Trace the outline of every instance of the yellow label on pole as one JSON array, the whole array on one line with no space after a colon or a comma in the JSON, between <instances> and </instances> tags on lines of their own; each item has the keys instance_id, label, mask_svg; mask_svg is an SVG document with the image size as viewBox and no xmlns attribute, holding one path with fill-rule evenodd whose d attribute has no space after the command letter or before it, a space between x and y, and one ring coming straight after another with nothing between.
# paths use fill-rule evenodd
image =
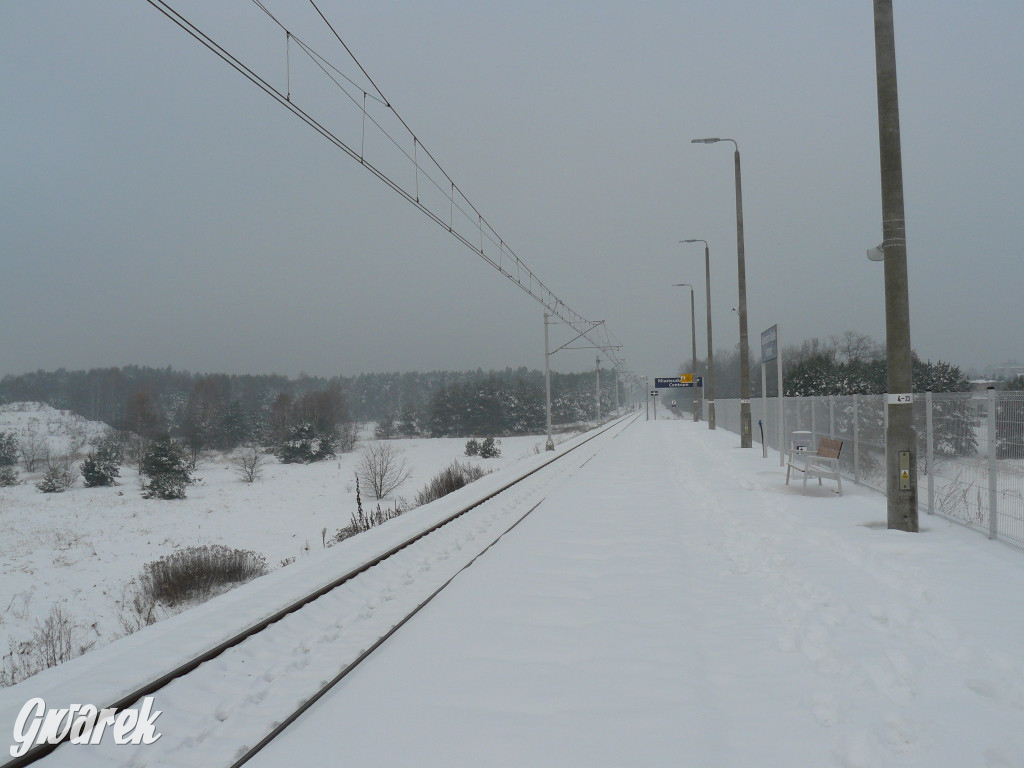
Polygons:
<instances>
[{"instance_id":1,"label":"yellow label on pole","mask_svg":"<svg viewBox=\"0 0 1024 768\"><path fill-rule=\"evenodd\" d=\"M693 374L684 374L680 376L680 382L684 384L693 383Z\"/></svg>"}]
</instances>

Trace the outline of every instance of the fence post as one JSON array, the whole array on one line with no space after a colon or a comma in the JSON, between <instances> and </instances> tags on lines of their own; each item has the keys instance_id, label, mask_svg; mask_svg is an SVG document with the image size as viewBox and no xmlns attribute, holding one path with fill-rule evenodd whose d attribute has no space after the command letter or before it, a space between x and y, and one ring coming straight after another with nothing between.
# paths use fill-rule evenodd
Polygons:
<instances>
[{"instance_id":1,"label":"fence post","mask_svg":"<svg viewBox=\"0 0 1024 768\"><path fill-rule=\"evenodd\" d=\"M829 437L835 439L835 420L834 413L835 397L830 395L829 400Z\"/></svg>"},{"instance_id":2,"label":"fence post","mask_svg":"<svg viewBox=\"0 0 1024 768\"><path fill-rule=\"evenodd\" d=\"M817 397L811 397L810 400L811 422L811 443L809 450L813 451L816 450L816 403Z\"/></svg>"},{"instance_id":3,"label":"fence post","mask_svg":"<svg viewBox=\"0 0 1024 768\"><path fill-rule=\"evenodd\" d=\"M853 440L854 470L854 483L859 485L859 407L858 409L859 395L854 394L853 397Z\"/></svg>"},{"instance_id":4,"label":"fence post","mask_svg":"<svg viewBox=\"0 0 1024 768\"><path fill-rule=\"evenodd\" d=\"M932 391L929 389L926 393L926 441L927 473L928 477L927 492L928 496L927 505L927 512L934 515L934 444Z\"/></svg>"},{"instance_id":5,"label":"fence post","mask_svg":"<svg viewBox=\"0 0 1024 768\"><path fill-rule=\"evenodd\" d=\"M994 386L990 386L987 391L988 399L988 454L989 518L989 538L994 539L998 537L997 502L997 489L996 430L996 392Z\"/></svg>"}]
</instances>

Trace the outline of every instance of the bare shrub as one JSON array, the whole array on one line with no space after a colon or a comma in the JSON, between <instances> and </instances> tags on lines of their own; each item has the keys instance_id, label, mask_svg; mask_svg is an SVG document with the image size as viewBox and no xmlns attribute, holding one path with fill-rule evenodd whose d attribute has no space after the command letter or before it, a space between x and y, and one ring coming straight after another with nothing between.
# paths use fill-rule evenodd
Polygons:
<instances>
[{"instance_id":1,"label":"bare shrub","mask_svg":"<svg viewBox=\"0 0 1024 768\"><path fill-rule=\"evenodd\" d=\"M125 634L130 635L145 627L153 624L158 620L157 613L157 604L152 594L141 586L137 580L133 579L123 591L121 599L116 602L116 610L118 619Z\"/></svg>"},{"instance_id":2,"label":"bare shrub","mask_svg":"<svg viewBox=\"0 0 1024 768\"><path fill-rule=\"evenodd\" d=\"M415 504L419 506L433 501L457 490L489 473L489 471L469 463L461 464L457 461L453 462L438 473L428 483L415 497Z\"/></svg>"},{"instance_id":3,"label":"bare shrub","mask_svg":"<svg viewBox=\"0 0 1024 768\"><path fill-rule=\"evenodd\" d=\"M154 602L172 607L188 601L205 599L228 585L237 585L262 575L267 572L267 563L263 556L248 550L233 549L223 545L204 545L181 549L156 561L148 563L139 579L139 586Z\"/></svg>"},{"instance_id":4,"label":"bare shrub","mask_svg":"<svg viewBox=\"0 0 1024 768\"><path fill-rule=\"evenodd\" d=\"M253 442L249 442L240 447L235 451L230 460L236 474L243 482L252 483L260 478L266 459L265 453L259 445Z\"/></svg>"},{"instance_id":5,"label":"bare shrub","mask_svg":"<svg viewBox=\"0 0 1024 768\"><path fill-rule=\"evenodd\" d=\"M393 507L389 508L382 508L378 502L375 509L365 514L361 508L356 513L353 513L350 528L356 533L362 532L402 515L407 510L396 501Z\"/></svg>"},{"instance_id":6,"label":"bare shrub","mask_svg":"<svg viewBox=\"0 0 1024 768\"><path fill-rule=\"evenodd\" d=\"M367 445L363 450L356 469L357 478L371 491L376 499L385 498L403 484L412 474L401 451L386 442L376 442Z\"/></svg>"},{"instance_id":7,"label":"bare shrub","mask_svg":"<svg viewBox=\"0 0 1024 768\"><path fill-rule=\"evenodd\" d=\"M23 467L26 472L34 472L38 469L40 465L46 461L49 455L49 450L46 440L37 434L33 433L21 439L18 443L18 453Z\"/></svg>"},{"instance_id":8,"label":"bare shrub","mask_svg":"<svg viewBox=\"0 0 1024 768\"><path fill-rule=\"evenodd\" d=\"M153 441L131 432L124 431L119 434L123 436L122 447L124 460L135 466L141 474L143 466L143 460Z\"/></svg>"},{"instance_id":9,"label":"bare shrub","mask_svg":"<svg viewBox=\"0 0 1024 768\"><path fill-rule=\"evenodd\" d=\"M72 425L65 427L69 441L69 452L73 455L78 455L83 449L88 442L88 437L84 428L80 421L76 421Z\"/></svg>"},{"instance_id":10,"label":"bare shrub","mask_svg":"<svg viewBox=\"0 0 1024 768\"><path fill-rule=\"evenodd\" d=\"M324 529L324 546L332 546L337 543L401 515L408 511L409 507L403 500L395 500L393 508L384 508L378 503L375 510L365 511L363 507L361 498L360 481L357 474L356 479L356 509L351 515L349 525L337 530L330 540L326 540L326 529Z\"/></svg>"},{"instance_id":11,"label":"bare shrub","mask_svg":"<svg viewBox=\"0 0 1024 768\"><path fill-rule=\"evenodd\" d=\"M338 425L337 432L337 450L342 453L353 452L358 441L359 426L354 422L345 422Z\"/></svg>"},{"instance_id":12,"label":"bare shrub","mask_svg":"<svg viewBox=\"0 0 1024 768\"><path fill-rule=\"evenodd\" d=\"M89 650L94 643L81 643L80 638L80 627L63 605L59 603L52 605L49 615L42 624L37 621L31 640L12 642L9 653L3 657L0 667L0 686L13 685L44 670L69 660Z\"/></svg>"}]
</instances>

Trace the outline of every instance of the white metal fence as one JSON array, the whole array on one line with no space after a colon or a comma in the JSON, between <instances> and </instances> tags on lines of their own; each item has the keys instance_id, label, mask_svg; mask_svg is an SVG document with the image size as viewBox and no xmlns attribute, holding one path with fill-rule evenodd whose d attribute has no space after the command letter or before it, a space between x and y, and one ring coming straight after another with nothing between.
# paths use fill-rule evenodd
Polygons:
<instances>
[{"instance_id":1,"label":"white metal fence","mask_svg":"<svg viewBox=\"0 0 1024 768\"><path fill-rule=\"evenodd\" d=\"M969 393L928 393L916 396L914 406L918 445L918 510L939 515L1024 549L1024 393L989 390L987 394ZM784 451L788 451L793 430L811 431L813 446L822 435L844 440L840 462L842 474L857 483L885 492L885 433L887 414L886 395L784 398ZM761 422L768 447L778 450L778 399L752 399L751 406L754 442L761 443ZM740 400L730 399L715 401L717 427L740 433Z\"/></svg>"}]
</instances>

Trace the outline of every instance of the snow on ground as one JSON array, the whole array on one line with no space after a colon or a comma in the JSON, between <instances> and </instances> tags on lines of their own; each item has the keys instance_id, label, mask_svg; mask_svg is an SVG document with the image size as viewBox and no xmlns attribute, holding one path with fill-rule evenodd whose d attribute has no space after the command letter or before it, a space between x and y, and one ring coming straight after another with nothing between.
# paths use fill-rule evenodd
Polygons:
<instances>
[{"instance_id":1,"label":"snow on ground","mask_svg":"<svg viewBox=\"0 0 1024 768\"><path fill-rule=\"evenodd\" d=\"M885 498L849 483L842 498L826 486L786 486L776 455L738 448L738 436L684 420L643 422L642 418L548 492L540 505L253 763L257 765L494 766L824 766L1017 767L1024 766L1024 618L1017 603L1024 592L1024 554L943 519L922 515L920 535L885 530ZM151 650L251 607L251 613L298 581L335 568L337 557L384 545L403 526L422 523L427 507L244 587L95 653L121 668L156 660ZM87 656L0 694L5 716L36 690L83 690L108 682ZM301 514L307 506L329 511L336 495L305 477L263 509ZM256 696L269 671L253 675L251 695ZM230 708L221 691L209 690L212 702ZM226 530L240 535L239 510ZM192 491L216 499L208 482ZM204 503L192 515L207 521Z\"/></svg>"},{"instance_id":2,"label":"snow on ground","mask_svg":"<svg viewBox=\"0 0 1024 768\"><path fill-rule=\"evenodd\" d=\"M84 488L80 479L65 493L43 494L33 485L43 474L20 471L21 484L0 491L0 656L18 641L29 640L56 604L62 605L77 625L77 645L99 647L124 634L118 615L129 583L141 572L144 565L185 546L219 544L263 554L272 570L291 558L300 559L323 547L322 532L326 527L328 536L347 524L356 507L354 474L360 447L331 461L308 465L282 465L269 456L260 480L248 485L240 480L225 455L212 455L199 461L196 484L188 487L186 500L143 500L137 471L122 467L118 487ZM411 500L435 473L455 459L497 470L543 446L543 436L502 438L500 457L486 460L464 456L465 439L414 439L390 441L401 452L413 474L395 493ZM0 408L0 430L14 431L21 437L43 433L56 448L71 441L73 435L101 436L105 426L35 403ZM375 505L364 489L362 502L367 510ZM362 437L368 440L373 431L365 428Z\"/></svg>"},{"instance_id":3,"label":"snow on ground","mask_svg":"<svg viewBox=\"0 0 1024 768\"><path fill-rule=\"evenodd\" d=\"M13 433L19 441L36 438L42 441L52 454L76 453L93 444L110 430L106 425L85 419L74 412L56 409L46 404L31 402L21 402L0 405L0 432Z\"/></svg>"},{"instance_id":4,"label":"snow on ground","mask_svg":"<svg viewBox=\"0 0 1024 768\"><path fill-rule=\"evenodd\" d=\"M848 485L841 499L826 487L787 487L775 455L737 448L738 436L684 421L638 422L546 499L534 512L251 764L260 766L332 764L342 756L347 764L385 766L833 766L1024 767L1024 618L1018 604L1024 589L1024 554L939 518L924 517L919 535L885 530L885 499L875 492Z\"/></svg>"}]
</instances>

